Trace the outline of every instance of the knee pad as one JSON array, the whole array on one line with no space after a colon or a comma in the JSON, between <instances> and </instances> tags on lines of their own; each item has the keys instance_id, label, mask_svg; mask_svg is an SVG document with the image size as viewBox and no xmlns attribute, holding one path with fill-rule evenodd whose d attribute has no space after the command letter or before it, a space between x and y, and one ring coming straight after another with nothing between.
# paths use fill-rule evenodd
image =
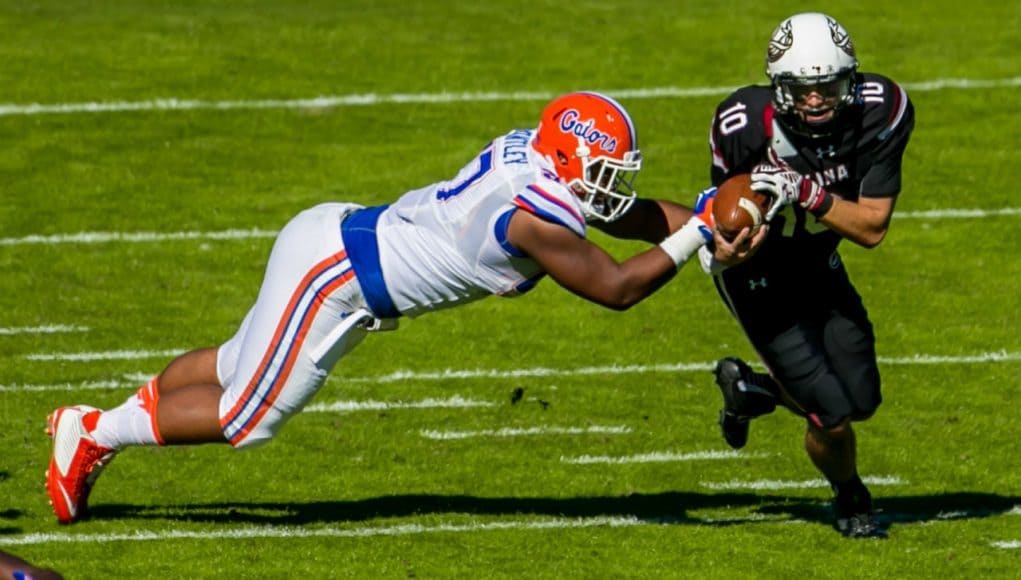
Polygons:
<instances>
[{"instance_id":1,"label":"knee pad","mask_svg":"<svg viewBox=\"0 0 1021 580\"><path fill-rule=\"evenodd\" d=\"M844 386L846 398L850 406L848 416L851 420L860 421L870 418L877 410L882 400L881 393L881 379L876 359L874 336L871 323L863 315L858 319L841 316L835 317L826 327L825 342L832 368Z\"/></svg>"},{"instance_id":2,"label":"knee pad","mask_svg":"<svg viewBox=\"0 0 1021 580\"><path fill-rule=\"evenodd\" d=\"M875 404L866 409L856 409L852 413L850 417L852 421L864 421L870 419L875 413L881 401L881 400L875 402Z\"/></svg>"}]
</instances>

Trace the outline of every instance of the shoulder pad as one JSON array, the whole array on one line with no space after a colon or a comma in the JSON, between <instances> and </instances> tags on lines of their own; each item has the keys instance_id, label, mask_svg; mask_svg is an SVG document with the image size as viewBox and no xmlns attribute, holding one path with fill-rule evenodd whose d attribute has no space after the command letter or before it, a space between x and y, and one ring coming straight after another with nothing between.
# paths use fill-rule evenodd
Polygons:
<instances>
[{"instance_id":1,"label":"shoulder pad","mask_svg":"<svg viewBox=\"0 0 1021 580\"><path fill-rule=\"evenodd\" d=\"M862 77L859 90L862 109L862 119L863 141L885 141L892 135L897 135L905 131L910 131L913 126L913 108L905 90L890 79L877 74L865 73Z\"/></svg>"},{"instance_id":2,"label":"shoulder pad","mask_svg":"<svg viewBox=\"0 0 1021 580\"><path fill-rule=\"evenodd\" d=\"M581 208L580 200L567 188L561 183L547 179L539 179L525 187L513 198L512 203L518 208L533 214L547 221L562 225L584 238L586 233L586 224Z\"/></svg>"},{"instance_id":3,"label":"shoulder pad","mask_svg":"<svg viewBox=\"0 0 1021 580\"><path fill-rule=\"evenodd\" d=\"M736 91L718 105L713 118L710 134L710 146L713 158L712 179L714 184L718 185L729 175L748 171L761 160L763 153L772 131L772 122L773 110L771 100L771 88L763 86L747 86Z\"/></svg>"}]
</instances>

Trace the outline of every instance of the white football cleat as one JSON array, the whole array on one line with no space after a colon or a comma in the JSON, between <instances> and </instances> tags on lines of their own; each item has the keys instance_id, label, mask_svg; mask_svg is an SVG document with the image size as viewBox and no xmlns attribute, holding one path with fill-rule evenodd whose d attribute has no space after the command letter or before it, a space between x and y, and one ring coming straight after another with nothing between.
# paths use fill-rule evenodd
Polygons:
<instances>
[{"instance_id":1,"label":"white football cleat","mask_svg":"<svg viewBox=\"0 0 1021 580\"><path fill-rule=\"evenodd\" d=\"M68 524L80 519L86 513L88 497L94 482L117 451L96 444L86 424L94 426L100 410L84 405L59 408L49 415L47 433L53 438L53 451L47 472L46 487L51 503L59 523Z\"/></svg>"}]
</instances>

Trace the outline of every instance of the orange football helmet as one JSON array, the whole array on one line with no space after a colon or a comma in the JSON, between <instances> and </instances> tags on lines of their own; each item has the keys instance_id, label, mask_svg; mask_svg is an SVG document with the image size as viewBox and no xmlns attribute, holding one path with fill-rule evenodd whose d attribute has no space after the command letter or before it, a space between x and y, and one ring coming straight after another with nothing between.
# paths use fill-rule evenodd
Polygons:
<instances>
[{"instance_id":1,"label":"orange football helmet","mask_svg":"<svg viewBox=\"0 0 1021 580\"><path fill-rule=\"evenodd\" d=\"M641 154L637 147L637 137L633 122L623 107L610 97L592 92L576 92L559 97L550 103L543 112L533 143L533 148L551 162L557 174L580 199L587 220L598 219L608 222L615 220L629 209L637 195L633 185L642 164Z\"/></svg>"}]
</instances>

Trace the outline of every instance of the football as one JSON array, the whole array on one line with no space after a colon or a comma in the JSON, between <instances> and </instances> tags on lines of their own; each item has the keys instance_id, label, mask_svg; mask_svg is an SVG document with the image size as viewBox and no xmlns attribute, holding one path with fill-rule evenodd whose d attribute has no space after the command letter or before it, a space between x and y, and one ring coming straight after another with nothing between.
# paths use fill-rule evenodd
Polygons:
<instances>
[{"instance_id":1,"label":"football","mask_svg":"<svg viewBox=\"0 0 1021 580\"><path fill-rule=\"evenodd\" d=\"M713 202L712 214L717 228L727 240L733 240L740 232L745 227L751 228L753 234L761 225L773 199L770 194L750 189L750 174L738 174L729 178L719 186Z\"/></svg>"}]
</instances>

